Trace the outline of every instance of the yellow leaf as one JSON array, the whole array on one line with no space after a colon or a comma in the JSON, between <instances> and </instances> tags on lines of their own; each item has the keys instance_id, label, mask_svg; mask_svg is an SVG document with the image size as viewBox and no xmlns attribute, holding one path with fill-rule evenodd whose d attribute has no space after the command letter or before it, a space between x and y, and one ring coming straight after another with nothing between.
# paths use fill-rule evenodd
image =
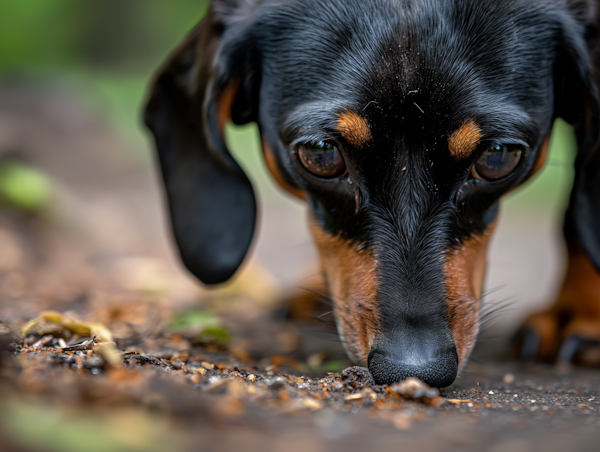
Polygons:
<instances>
[{"instance_id":1,"label":"yellow leaf","mask_svg":"<svg viewBox=\"0 0 600 452\"><path fill-rule=\"evenodd\" d=\"M34 333L40 335L51 334L57 337L69 337L74 334L84 337L95 337L95 342L107 342L112 341L112 334L108 328L101 323L83 322L71 319L58 312L52 311L46 311L41 313L38 317L28 322L22 330L22 335L25 336L30 333Z\"/></svg>"}]
</instances>

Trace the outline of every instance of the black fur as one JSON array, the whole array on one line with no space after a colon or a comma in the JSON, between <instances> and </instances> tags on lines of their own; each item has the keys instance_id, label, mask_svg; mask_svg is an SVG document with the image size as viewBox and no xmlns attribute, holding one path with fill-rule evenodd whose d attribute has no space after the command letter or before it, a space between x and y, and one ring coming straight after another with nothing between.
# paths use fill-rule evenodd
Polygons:
<instances>
[{"instance_id":1,"label":"black fur","mask_svg":"<svg viewBox=\"0 0 600 452\"><path fill-rule=\"evenodd\" d=\"M157 79L145 118L155 135L171 210L175 235L186 266L206 284L227 280L240 264L248 248L256 221L252 186L228 153L213 114L221 92L235 81L241 84L231 115L236 124L257 121L264 140L274 149L278 167L288 185L306 191L312 215L324 230L371 249L377 259L378 301L381 332L371 351L409 362L441 360L447 375L432 377L435 386L452 382L459 366L449 326L453 315L448 309L443 267L446 255L474 234L482 233L496 217L499 197L531 176L542 144L556 117L562 116L576 126L580 147L575 186L567 220L570 239L579 240L598 269L600 265L600 156L598 150L598 110L593 51L596 37L595 2L550 0L365 0L214 1L208 16ZM334 140L339 146L349 171L341 178L324 179L313 176L298 162L295 143ZM497 144L521 145L524 155L514 173L497 181L476 180L469 171L484 149ZM448 151L448 136L470 118L480 125L485 137L471 158L455 160ZM346 142L336 129L336 115L348 109L360 113L371 125L372 139L359 149ZM388 371L384 362L378 381L387 382L402 378L403 372ZM430 373L440 373L436 363Z\"/></svg>"}]
</instances>

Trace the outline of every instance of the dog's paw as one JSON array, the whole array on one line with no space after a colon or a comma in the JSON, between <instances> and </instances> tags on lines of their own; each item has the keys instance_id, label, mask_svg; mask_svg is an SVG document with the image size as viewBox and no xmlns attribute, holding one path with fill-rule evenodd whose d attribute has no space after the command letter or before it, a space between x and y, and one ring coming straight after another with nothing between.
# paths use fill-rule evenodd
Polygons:
<instances>
[{"instance_id":1,"label":"dog's paw","mask_svg":"<svg viewBox=\"0 0 600 452\"><path fill-rule=\"evenodd\" d=\"M527 318L519 333L520 353L522 360L580 364L600 366L600 276L579 245L570 245L567 273L558 298L554 306L548 310L533 314Z\"/></svg>"},{"instance_id":2,"label":"dog's paw","mask_svg":"<svg viewBox=\"0 0 600 452\"><path fill-rule=\"evenodd\" d=\"M561 309L554 308L534 314L528 317L519 331L518 336L518 347L520 356L523 361L532 361L555 362L562 364L573 363L585 365L600 365L600 312L594 312L594 309L583 309L584 303L563 303Z\"/></svg>"}]
</instances>

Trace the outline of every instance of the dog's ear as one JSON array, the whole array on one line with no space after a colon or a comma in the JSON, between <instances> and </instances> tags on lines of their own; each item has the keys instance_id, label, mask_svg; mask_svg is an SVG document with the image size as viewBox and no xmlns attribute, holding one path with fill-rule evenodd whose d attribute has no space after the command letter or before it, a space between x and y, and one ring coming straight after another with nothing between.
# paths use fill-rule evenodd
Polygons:
<instances>
[{"instance_id":1,"label":"dog's ear","mask_svg":"<svg viewBox=\"0 0 600 452\"><path fill-rule=\"evenodd\" d=\"M185 266L205 284L222 283L232 276L241 264L250 246L254 233L256 218L256 202L252 186L245 174L229 153L224 138L224 125L232 117L237 124L253 121L252 100L257 97L250 92L249 77L244 66L247 55L239 59L223 56L222 48L229 28L236 28L240 17L229 17L238 12L231 1L213 1L208 13L202 21L190 34L160 72L155 80L145 112L145 121L154 136L169 206L173 233ZM247 1L239 1L246 6Z\"/></svg>"},{"instance_id":2,"label":"dog's ear","mask_svg":"<svg viewBox=\"0 0 600 452\"><path fill-rule=\"evenodd\" d=\"M600 106L598 94L598 79L600 72L600 40L598 36L598 8L595 1L587 0L568 0L570 16L563 23L563 41L556 64L555 79L555 115L562 117L575 127L578 145L578 152L575 164L575 178L565 222L565 233L568 240L578 239L595 267L600 271Z\"/></svg>"}]
</instances>

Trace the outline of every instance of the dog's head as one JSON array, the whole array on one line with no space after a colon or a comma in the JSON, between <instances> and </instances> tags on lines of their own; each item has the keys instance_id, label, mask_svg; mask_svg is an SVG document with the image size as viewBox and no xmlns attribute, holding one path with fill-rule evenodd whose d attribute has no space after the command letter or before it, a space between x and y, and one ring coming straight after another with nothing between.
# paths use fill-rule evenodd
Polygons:
<instances>
[{"instance_id":1,"label":"dog's head","mask_svg":"<svg viewBox=\"0 0 600 452\"><path fill-rule=\"evenodd\" d=\"M308 202L310 227L319 250L328 287L333 298L338 329L350 357L367 365L378 383L391 383L413 375L439 387L450 385L468 357L476 339L487 246L498 217L499 197L529 178L543 164L553 121L559 115L576 125L586 167L600 168L595 144L598 109L584 22L595 14L585 2L538 0L457 1L437 0L292 0L286 1L214 0L207 15L158 75L146 112L146 121L155 136L176 239L186 267L207 284L225 282L243 262L255 228L256 205L251 184L227 150L223 135L226 122L258 122L267 166L282 187ZM599 172L579 170L576 203L587 249L599 246L597 199Z\"/></svg>"}]
</instances>

